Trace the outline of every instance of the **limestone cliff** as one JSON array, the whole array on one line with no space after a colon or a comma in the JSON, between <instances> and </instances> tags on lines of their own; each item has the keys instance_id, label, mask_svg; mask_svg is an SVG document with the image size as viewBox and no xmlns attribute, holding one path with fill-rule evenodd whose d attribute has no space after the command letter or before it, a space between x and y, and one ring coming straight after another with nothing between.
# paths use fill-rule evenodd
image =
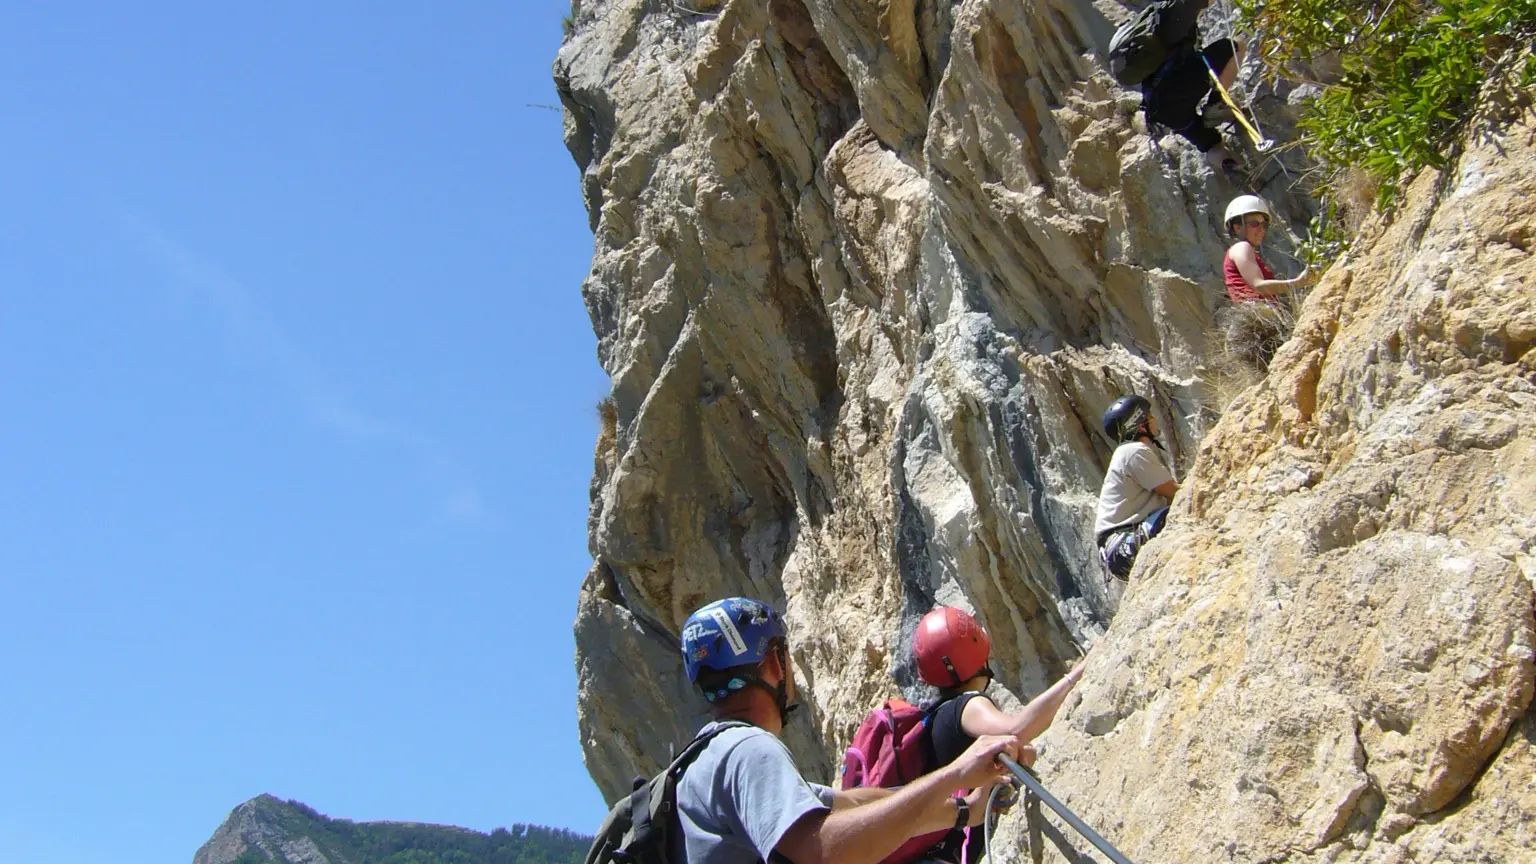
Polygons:
<instances>
[{"instance_id":1,"label":"limestone cliff","mask_svg":"<svg viewBox=\"0 0 1536 864\"><path fill-rule=\"evenodd\" d=\"M1240 861L1391 848L1476 848L1445 810L1467 806L1471 778L1507 786L1484 806L1530 820L1529 753L1500 768L1531 695L1531 660L1531 431L1533 302L1522 198L1481 203L1533 169L1526 138L1491 138L1452 180L1425 178L1412 206L1313 294L1298 337L1277 357L1270 378L1216 419L1205 368L1221 263L1220 209L1235 191L1179 140L1150 141L1131 95L1111 85L1098 58L1119 8L1072 1L582 0L555 70L595 235L593 268L583 290L614 389L596 454L589 531L594 558L576 619L582 736L589 770L609 798L658 765L701 719L703 704L684 684L674 642L692 608L727 593L761 596L785 608L806 706L787 736L808 775L825 777L862 713L912 679L904 649L914 619L936 601L972 606L991 629L1000 684L1023 696L1040 690L1108 627L1083 687L1046 743L1045 775L1130 852L1161 860L1214 852ZM1097 432L1099 412L1123 390L1151 395L1191 488L1178 505L1179 528L1141 561L1125 602L1107 590L1092 557L1092 507L1110 448ZM1254 182L1297 225L1307 211L1278 162L1252 157ZM1267 121L1286 121L1283 95L1260 91Z\"/></svg>"},{"instance_id":2,"label":"limestone cliff","mask_svg":"<svg viewBox=\"0 0 1536 864\"><path fill-rule=\"evenodd\" d=\"M1233 404L1199 449L1188 497L1175 507L1173 529L1149 549L1105 645L1094 656L1080 700L1047 739L1056 786L1149 860L1328 861L1536 861L1536 716L1529 711L1533 690L1533 540L1536 529L1536 264L1529 253L1536 221L1536 117L1528 103L1502 116L1486 116L1457 164L1417 178L1396 218L1373 225L1350 259L1330 271L1265 381Z\"/></svg>"}]
</instances>

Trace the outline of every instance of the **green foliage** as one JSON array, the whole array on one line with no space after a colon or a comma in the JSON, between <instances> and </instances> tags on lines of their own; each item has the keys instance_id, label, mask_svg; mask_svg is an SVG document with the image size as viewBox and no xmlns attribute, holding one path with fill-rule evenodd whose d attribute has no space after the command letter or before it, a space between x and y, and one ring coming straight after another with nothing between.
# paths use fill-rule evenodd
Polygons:
<instances>
[{"instance_id":1,"label":"green foliage","mask_svg":"<svg viewBox=\"0 0 1536 864\"><path fill-rule=\"evenodd\" d=\"M367 864L580 864L593 838L562 829L519 824L485 834L460 828L416 823L382 822L359 823L344 819L331 819L296 801L281 802L266 798L268 816L280 826L285 839L308 838L329 860L363 862ZM250 847L233 864L289 864L280 858L270 858L258 848Z\"/></svg>"},{"instance_id":2,"label":"green foliage","mask_svg":"<svg viewBox=\"0 0 1536 864\"><path fill-rule=\"evenodd\" d=\"M1402 184L1424 167L1444 167L1465 132L1484 82L1503 65L1520 62L1513 79L1527 86L1536 81L1536 61L1527 49L1536 35L1536 0L1236 0L1250 28L1261 35L1258 48L1268 64L1284 77L1292 62L1336 57L1343 73L1310 104L1300 123L1303 143L1325 169L1322 193L1333 221L1323 220L1320 247L1326 247L1345 232L1339 225L1339 202L1350 203L1337 186L1351 168L1365 169L1372 183L1376 207L1391 208L1400 193Z\"/></svg>"},{"instance_id":3,"label":"green foliage","mask_svg":"<svg viewBox=\"0 0 1536 864\"><path fill-rule=\"evenodd\" d=\"M1336 195L1324 194L1320 211L1310 221L1306 237L1301 242L1297 251L1298 257L1308 268L1319 271L1323 270L1349 248L1350 237L1344 226L1345 221Z\"/></svg>"}]
</instances>

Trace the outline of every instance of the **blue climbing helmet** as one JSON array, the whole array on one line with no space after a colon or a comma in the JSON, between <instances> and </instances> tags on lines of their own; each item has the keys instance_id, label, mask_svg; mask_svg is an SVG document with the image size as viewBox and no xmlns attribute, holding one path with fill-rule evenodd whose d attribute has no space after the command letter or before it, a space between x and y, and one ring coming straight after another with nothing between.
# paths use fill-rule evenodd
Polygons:
<instances>
[{"instance_id":1,"label":"blue climbing helmet","mask_svg":"<svg viewBox=\"0 0 1536 864\"><path fill-rule=\"evenodd\" d=\"M725 670L738 666L758 663L766 657L773 642L785 638L786 631L781 617L767 604L751 598L733 597L713 602L697 610L689 617L682 631L681 646L689 682L698 683L701 669Z\"/></svg>"},{"instance_id":2,"label":"blue climbing helmet","mask_svg":"<svg viewBox=\"0 0 1536 864\"><path fill-rule=\"evenodd\" d=\"M789 704L789 684L792 674L789 663L783 619L768 605L755 599L736 597L714 602L692 613L683 630L681 643L688 679L699 686L706 700L713 705L748 687L756 687L770 693L784 722L797 706ZM757 666L771 651L776 653L783 675L776 685L771 685L756 673ZM702 674L706 671L720 672L737 669L729 675Z\"/></svg>"},{"instance_id":3,"label":"blue climbing helmet","mask_svg":"<svg viewBox=\"0 0 1536 864\"><path fill-rule=\"evenodd\" d=\"M1151 406L1148 400L1138 395L1128 394L1118 397L1104 412L1102 423L1105 434L1116 443L1136 440L1142 427L1151 415Z\"/></svg>"}]
</instances>

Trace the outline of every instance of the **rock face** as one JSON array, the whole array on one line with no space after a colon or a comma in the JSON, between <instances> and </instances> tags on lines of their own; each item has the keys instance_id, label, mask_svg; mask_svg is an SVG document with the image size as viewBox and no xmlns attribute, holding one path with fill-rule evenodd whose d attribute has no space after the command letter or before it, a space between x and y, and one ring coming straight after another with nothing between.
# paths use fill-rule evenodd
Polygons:
<instances>
[{"instance_id":1,"label":"rock face","mask_svg":"<svg viewBox=\"0 0 1536 864\"><path fill-rule=\"evenodd\" d=\"M1348 270L1336 269L1309 302L1299 335L1221 421L1205 375L1223 251L1219 214L1234 190L1179 139L1149 140L1134 96L1112 86L1098 58L1120 8L1068 1L582 0L555 71L595 235L593 269L583 289L614 390L595 456L590 533L594 564L581 590L577 627L581 733L590 772L611 801L703 720L703 704L682 679L675 635L692 608L730 593L759 596L785 608L804 705L785 736L809 776L827 778L860 717L899 686L918 696L906 647L913 622L936 601L972 607L991 630L1000 685L1024 696L1041 690L1108 628L1084 686L1048 740L1044 774L1129 851L1172 860L1195 850L1243 860L1390 848L1476 848L1445 814L1495 752L1509 753L1530 696L1532 487L1530 446L1532 295L1520 199L1481 203L1532 168L1524 145L1490 149L1456 180L1429 184ZM1126 390L1150 395L1189 488L1176 509L1177 529L1144 556L1123 606L1098 573L1091 534L1094 501L1111 449L1096 429L1104 406ZM1494 761L1476 784L1505 783L1486 808L1531 815L1528 768ZM1279 164L1250 154L1259 189L1296 225L1307 215ZM1250 802L1211 820L1212 802ZM1207 820L1176 839L1168 825Z\"/></svg>"},{"instance_id":2,"label":"rock face","mask_svg":"<svg viewBox=\"0 0 1536 864\"><path fill-rule=\"evenodd\" d=\"M1530 861L1536 842L1536 717L1532 717L1536 509L1536 266L1528 249L1536 227L1536 117L1527 104L1511 116L1488 117L1455 166L1418 177L1395 219L1372 226L1349 260L1331 270L1263 383L1242 396L1201 444L1187 497L1175 507L1172 529L1139 560L1133 589L1090 668L1080 699L1046 738L1058 789L1148 860Z\"/></svg>"}]
</instances>

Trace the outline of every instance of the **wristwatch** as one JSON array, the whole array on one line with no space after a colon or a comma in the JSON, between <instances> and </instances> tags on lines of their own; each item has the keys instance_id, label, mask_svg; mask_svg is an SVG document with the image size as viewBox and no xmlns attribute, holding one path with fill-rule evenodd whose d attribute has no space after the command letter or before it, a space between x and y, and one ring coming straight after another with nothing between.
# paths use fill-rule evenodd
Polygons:
<instances>
[{"instance_id":1,"label":"wristwatch","mask_svg":"<svg viewBox=\"0 0 1536 864\"><path fill-rule=\"evenodd\" d=\"M969 819L969 806L965 799L958 794L953 797L957 809L956 820L952 830L961 830L967 826Z\"/></svg>"}]
</instances>

